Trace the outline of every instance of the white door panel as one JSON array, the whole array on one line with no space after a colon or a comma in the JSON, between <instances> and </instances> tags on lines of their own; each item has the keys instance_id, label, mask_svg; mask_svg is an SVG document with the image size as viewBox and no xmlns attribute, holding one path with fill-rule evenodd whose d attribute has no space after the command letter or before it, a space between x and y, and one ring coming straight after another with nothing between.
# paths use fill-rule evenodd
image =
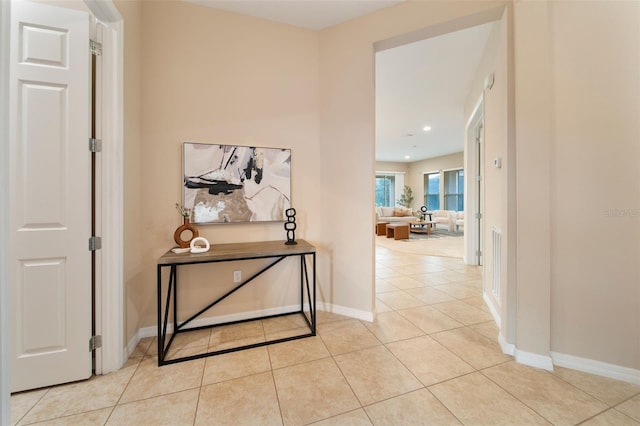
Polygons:
<instances>
[{"instance_id":1,"label":"white door panel","mask_svg":"<svg viewBox=\"0 0 640 426\"><path fill-rule=\"evenodd\" d=\"M12 6L10 100L13 109L10 115L10 202L9 281L11 305L10 319L11 335L11 389L16 391L85 379L91 376L91 354L88 347L91 330L91 268L88 242L90 234L90 155L87 148L89 133L89 18L88 13L27 2L14 2Z\"/></svg>"}]
</instances>

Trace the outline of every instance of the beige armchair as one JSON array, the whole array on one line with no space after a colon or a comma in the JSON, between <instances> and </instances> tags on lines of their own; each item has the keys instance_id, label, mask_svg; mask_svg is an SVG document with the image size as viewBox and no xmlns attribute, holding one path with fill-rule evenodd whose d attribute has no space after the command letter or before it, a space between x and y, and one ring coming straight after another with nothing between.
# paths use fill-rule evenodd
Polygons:
<instances>
[{"instance_id":1,"label":"beige armchair","mask_svg":"<svg viewBox=\"0 0 640 426\"><path fill-rule=\"evenodd\" d=\"M451 210L435 210L432 214L432 221L437 223L433 226L437 227L440 224L446 225L448 230L449 231L453 232L455 228L455 216L456 212Z\"/></svg>"}]
</instances>

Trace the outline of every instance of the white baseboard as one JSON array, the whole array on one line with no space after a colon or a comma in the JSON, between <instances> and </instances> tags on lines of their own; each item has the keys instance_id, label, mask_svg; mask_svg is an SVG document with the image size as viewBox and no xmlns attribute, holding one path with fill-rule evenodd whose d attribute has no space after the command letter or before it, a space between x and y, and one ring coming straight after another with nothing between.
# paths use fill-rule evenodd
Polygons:
<instances>
[{"instance_id":1,"label":"white baseboard","mask_svg":"<svg viewBox=\"0 0 640 426\"><path fill-rule=\"evenodd\" d=\"M498 342L503 353L514 356L515 360L519 363L547 370L552 372L554 366L563 367L630 383L640 386L640 370L603 362L555 352L550 352L549 356L542 355L520 350L512 343L508 343L500 330L498 337ZM500 316L484 293L483 298L500 329Z\"/></svg>"},{"instance_id":2,"label":"white baseboard","mask_svg":"<svg viewBox=\"0 0 640 426\"><path fill-rule=\"evenodd\" d=\"M509 355L514 356L516 350L514 344L510 343L507 342L502 333L502 331L500 331L498 335L498 342L500 346L503 353Z\"/></svg>"},{"instance_id":3,"label":"white baseboard","mask_svg":"<svg viewBox=\"0 0 640 426\"><path fill-rule=\"evenodd\" d=\"M244 320L252 318L299 312L299 305L293 305L291 306L283 307L260 310L241 313L203 318L192 321L188 328L194 328L204 326ZM128 359L141 339L151 337L157 337L157 325L140 328L134 336L130 340L124 350L124 359ZM167 324L167 332L173 332L173 324ZM305 304L304 308L308 310L308 305Z\"/></svg>"},{"instance_id":4,"label":"white baseboard","mask_svg":"<svg viewBox=\"0 0 640 426\"><path fill-rule=\"evenodd\" d=\"M550 356L546 356L519 350L515 345L508 343L500 332L498 339L500 345L503 353L514 356L516 362L538 368L553 371L554 366L562 367L597 375L638 385L640 385L640 370L603 362L555 352L551 352Z\"/></svg>"},{"instance_id":5,"label":"white baseboard","mask_svg":"<svg viewBox=\"0 0 640 426\"><path fill-rule=\"evenodd\" d=\"M374 322L374 312L363 311L355 309L333 304L318 302L318 310L329 312L350 317L358 319L369 322Z\"/></svg>"},{"instance_id":6,"label":"white baseboard","mask_svg":"<svg viewBox=\"0 0 640 426\"><path fill-rule=\"evenodd\" d=\"M239 313L201 318L192 321L186 329L219 324L246 320L270 316L299 312L300 308L300 305L292 305L290 306L266 309ZM157 337L157 325L148 327L145 327L138 330L138 335L139 339L147 337ZM173 324L167 324L167 333L173 333ZM309 307L305 305L305 310Z\"/></svg>"},{"instance_id":7,"label":"white baseboard","mask_svg":"<svg viewBox=\"0 0 640 426\"><path fill-rule=\"evenodd\" d=\"M141 339L140 334L140 330L138 330L130 340L124 349L123 358L125 360L129 359L130 356L133 352Z\"/></svg>"},{"instance_id":8,"label":"white baseboard","mask_svg":"<svg viewBox=\"0 0 640 426\"><path fill-rule=\"evenodd\" d=\"M189 328L193 328L202 326L219 324L229 322L238 321L260 317L283 314L299 312L300 305L292 305L290 306L226 315L203 318L192 321ZM330 312L370 322L373 322L373 313L354 309L332 304L317 302L317 311L323 311ZM140 328L136 334L131 338L124 350L124 359L128 359L135 349L140 340L144 338L157 336L157 325ZM173 324L167 324L167 332L173 332ZM308 305L304 305L305 310L308 309Z\"/></svg>"},{"instance_id":9,"label":"white baseboard","mask_svg":"<svg viewBox=\"0 0 640 426\"><path fill-rule=\"evenodd\" d=\"M603 362L555 352L551 352L551 357L555 365L584 372L627 382L640 386L640 370Z\"/></svg>"},{"instance_id":10,"label":"white baseboard","mask_svg":"<svg viewBox=\"0 0 640 426\"><path fill-rule=\"evenodd\" d=\"M483 290L483 299L485 303L489 309L491 314L499 329L501 328L501 315L493 304L491 300Z\"/></svg>"},{"instance_id":11,"label":"white baseboard","mask_svg":"<svg viewBox=\"0 0 640 426\"><path fill-rule=\"evenodd\" d=\"M529 352L520 350L515 347L514 358L518 363L538 368L544 369L549 371L553 371L553 362L551 357L534 353Z\"/></svg>"},{"instance_id":12,"label":"white baseboard","mask_svg":"<svg viewBox=\"0 0 640 426\"><path fill-rule=\"evenodd\" d=\"M500 329L498 336L498 342L503 353L509 355L513 356L516 362L538 368L541 368L549 371L553 371L553 363L551 357L525 351L518 349L515 344L507 342L501 330Z\"/></svg>"}]
</instances>

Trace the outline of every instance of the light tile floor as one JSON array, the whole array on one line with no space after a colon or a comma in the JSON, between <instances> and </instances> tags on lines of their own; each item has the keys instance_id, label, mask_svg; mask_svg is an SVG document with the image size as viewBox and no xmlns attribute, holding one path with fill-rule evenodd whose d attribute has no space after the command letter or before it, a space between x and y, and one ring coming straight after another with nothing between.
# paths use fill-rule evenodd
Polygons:
<instances>
[{"instance_id":1,"label":"light tile floor","mask_svg":"<svg viewBox=\"0 0 640 426\"><path fill-rule=\"evenodd\" d=\"M548 372L517 364L511 357L502 354L496 341L497 329L481 297L481 270L463 265L458 259L402 253L386 248L377 248L377 320L370 323L323 312L318 312L318 333L315 337L206 358L157 368L155 339L143 339L122 370L86 381L12 395L12 424L85 425L305 425L406 425L413 424L520 425L531 424L640 425L640 387L563 368ZM180 353L191 353L203 348L223 347L231 340L256 341L296 324L272 321L237 327L222 332L201 331L177 343Z\"/></svg>"}]
</instances>

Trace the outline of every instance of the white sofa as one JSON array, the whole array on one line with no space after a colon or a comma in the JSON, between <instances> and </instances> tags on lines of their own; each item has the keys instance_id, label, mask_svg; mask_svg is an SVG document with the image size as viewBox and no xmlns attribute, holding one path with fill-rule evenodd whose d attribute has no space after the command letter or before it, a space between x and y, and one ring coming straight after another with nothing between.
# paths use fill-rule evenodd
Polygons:
<instances>
[{"instance_id":1,"label":"white sofa","mask_svg":"<svg viewBox=\"0 0 640 426\"><path fill-rule=\"evenodd\" d=\"M464 227L464 212L462 211L458 212L457 211L455 218L455 225L456 231L458 231L460 227Z\"/></svg>"},{"instance_id":2,"label":"white sofa","mask_svg":"<svg viewBox=\"0 0 640 426\"><path fill-rule=\"evenodd\" d=\"M376 221L381 222L406 222L416 220L417 216L414 214L410 208L400 207L375 207L376 215Z\"/></svg>"},{"instance_id":3,"label":"white sofa","mask_svg":"<svg viewBox=\"0 0 640 426\"><path fill-rule=\"evenodd\" d=\"M432 221L436 222L435 227L437 230L438 225L445 225L449 231L453 232L455 229L455 220L456 212L451 210L436 210L432 212Z\"/></svg>"}]
</instances>

